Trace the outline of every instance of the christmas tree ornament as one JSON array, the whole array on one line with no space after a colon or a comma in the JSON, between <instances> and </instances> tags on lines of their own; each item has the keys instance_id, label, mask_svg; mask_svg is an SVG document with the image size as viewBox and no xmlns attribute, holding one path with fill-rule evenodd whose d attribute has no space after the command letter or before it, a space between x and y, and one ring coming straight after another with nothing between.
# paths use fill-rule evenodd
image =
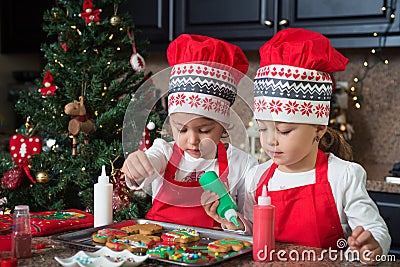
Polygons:
<instances>
[{"instance_id":1,"label":"christmas tree ornament","mask_svg":"<svg viewBox=\"0 0 400 267\"><path fill-rule=\"evenodd\" d=\"M40 171L36 173L36 181L39 183L46 183L48 182L50 178L48 173L44 171Z\"/></svg>"},{"instance_id":2,"label":"christmas tree ornament","mask_svg":"<svg viewBox=\"0 0 400 267\"><path fill-rule=\"evenodd\" d=\"M44 78L42 83L44 87L39 89L38 91L41 93L43 98L45 98L49 95L55 96L54 95L57 88L58 90L58 87L57 86L53 84L53 78L52 74L48 71L47 71Z\"/></svg>"},{"instance_id":3,"label":"christmas tree ornament","mask_svg":"<svg viewBox=\"0 0 400 267\"><path fill-rule=\"evenodd\" d=\"M117 3L114 3L114 14L110 19L110 23L112 26L116 26L120 24L121 20L122 19L118 16L117 15L118 11L118 7Z\"/></svg>"},{"instance_id":4,"label":"christmas tree ornament","mask_svg":"<svg viewBox=\"0 0 400 267\"><path fill-rule=\"evenodd\" d=\"M130 63L134 71L139 72L144 72L145 68L145 62L142 56L138 53L137 52L135 44L134 33L128 26L127 33L132 42L132 46L133 54L132 54L130 59Z\"/></svg>"},{"instance_id":5,"label":"christmas tree ornament","mask_svg":"<svg viewBox=\"0 0 400 267\"><path fill-rule=\"evenodd\" d=\"M29 135L33 130L33 124L31 120L31 118L29 115L26 119L24 126L25 126L25 130L26 130L24 135Z\"/></svg>"},{"instance_id":6,"label":"christmas tree ornament","mask_svg":"<svg viewBox=\"0 0 400 267\"><path fill-rule=\"evenodd\" d=\"M58 36L58 40L59 44L64 51L66 52L68 51L68 47L66 41L64 41L70 39L67 37L70 37L69 34L66 34L62 32L60 32L60 34Z\"/></svg>"},{"instance_id":7,"label":"christmas tree ornament","mask_svg":"<svg viewBox=\"0 0 400 267\"><path fill-rule=\"evenodd\" d=\"M46 138L42 141L44 141L44 144L42 148L42 151L47 152L51 151L55 145L56 144L56 140L54 139L48 138Z\"/></svg>"},{"instance_id":8,"label":"christmas tree ornament","mask_svg":"<svg viewBox=\"0 0 400 267\"><path fill-rule=\"evenodd\" d=\"M24 169L25 173L32 182L33 183L37 183L30 174L30 171L28 166L31 156L35 154L40 154L42 147L42 140L39 136L28 137L18 134L13 134L10 139L10 153L15 163L20 167Z\"/></svg>"},{"instance_id":9,"label":"christmas tree ornament","mask_svg":"<svg viewBox=\"0 0 400 267\"><path fill-rule=\"evenodd\" d=\"M147 129L152 130L154 130L156 125L155 124L154 122L150 121L149 122L147 125Z\"/></svg>"},{"instance_id":10,"label":"christmas tree ornament","mask_svg":"<svg viewBox=\"0 0 400 267\"><path fill-rule=\"evenodd\" d=\"M118 26L120 24L121 20L121 18L117 16L112 16L110 19L110 24L113 26Z\"/></svg>"},{"instance_id":11,"label":"christmas tree ornament","mask_svg":"<svg viewBox=\"0 0 400 267\"><path fill-rule=\"evenodd\" d=\"M102 11L103 10L99 9L94 10L94 6L92 2L92 0L84 0L83 5L83 12L78 15L83 18L88 26L91 26L92 22L94 22L98 24L100 21L100 20L99 16Z\"/></svg>"},{"instance_id":12,"label":"christmas tree ornament","mask_svg":"<svg viewBox=\"0 0 400 267\"><path fill-rule=\"evenodd\" d=\"M22 167L17 166L5 172L1 180L1 187L4 189L8 189L13 190L17 188L22 184L25 173Z\"/></svg>"},{"instance_id":13,"label":"christmas tree ornament","mask_svg":"<svg viewBox=\"0 0 400 267\"><path fill-rule=\"evenodd\" d=\"M113 163L112 162L112 167L111 178L113 185L114 190L113 191L112 204L114 213L119 212L124 206L128 206L130 202L129 192L126 186L125 181L125 176L120 169L115 169Z\"/></svg>"},{"instance_id":14,"label":"christmas tree ornament","mask_svg":"<svg viewBox=\"0 0 400 267\"><path fill-rule=\"evenodd\" d=\"M72 155L75 156L77 151L77 136L81 131L84 135L84 143L88 145L88 135L93 132L94 132L96 128L95 124L93 120L89 118L88 114L86 113L86 109L84 105L84 100L83 96L79 96L79 101L74 100L73 102L67 104L64 109L65 113L74 117L69 121L68 129L73 138L72 149Z\"/></svg>"}]
</instances>

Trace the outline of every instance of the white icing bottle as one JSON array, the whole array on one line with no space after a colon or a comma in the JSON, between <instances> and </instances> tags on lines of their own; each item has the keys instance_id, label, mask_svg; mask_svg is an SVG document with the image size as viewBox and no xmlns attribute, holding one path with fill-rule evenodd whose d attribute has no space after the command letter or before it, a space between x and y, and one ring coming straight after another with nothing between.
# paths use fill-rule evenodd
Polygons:
<instances>
[{"instance_id":1,"label":"white icing bottle","mask_svg":"<svg viewBox=\"0 0 400 267\"><path fill-rule=\"evenodd\" d=\"M109 182L109 176L106 175L105 165L102 165L102 171L101 176L98 177L98 183L94 184L94 227L97 227L112 224L113 222L112 196L113 194L113 184Z\"/></svg>"}]
</instances>

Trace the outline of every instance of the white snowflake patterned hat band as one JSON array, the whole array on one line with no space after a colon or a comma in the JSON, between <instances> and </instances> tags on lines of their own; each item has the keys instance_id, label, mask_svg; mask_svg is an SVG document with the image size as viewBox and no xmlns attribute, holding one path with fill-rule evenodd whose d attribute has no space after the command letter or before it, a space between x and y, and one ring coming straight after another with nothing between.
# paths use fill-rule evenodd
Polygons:
<instances>
[{"instance_id":1,"label":"white snowflake patterned hat band","mask_svg":"<svg viewBox=\"0 0 400 267\"><path fill-rule=\"evenodd\" d=\"M229 123L230 113L230 106L234 103L236 95L236 81L231 72L226 68L222 69L213 67L209 64L193 63L187 64L178 64L173 67L171 73L168 94L168 107L169 113L182 112L187 113L198 114L225 123Z\"/></svg>"},{"instance_id":2,"label":"white snowflake patterned hat band","mask_svg":"<svg viewBox=\"0 0 400 267\"><path fill-rule=\"evenodd\" d=\"M258 69L254 81L254 115L256 119L298 123L327 125L329 121L330 103L332 92L332 81L330 75L327 73L297 67L282 65L269 65Z\"/></svg>"}]
</instances>

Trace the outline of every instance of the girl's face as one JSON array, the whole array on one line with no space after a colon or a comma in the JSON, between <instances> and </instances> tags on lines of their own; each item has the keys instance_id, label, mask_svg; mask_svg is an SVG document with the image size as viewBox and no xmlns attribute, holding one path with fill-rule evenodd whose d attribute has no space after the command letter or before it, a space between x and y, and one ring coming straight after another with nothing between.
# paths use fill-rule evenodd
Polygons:
<instances>
[{"instance_id":1,"label":"girl's face","mask_svg":"<svg viewBox=\"0 0 400 267\"><path fill-rule=\"evenodd\" d=\"M280 170L288 172L301 172L310 170L315 168L315 161L318 149L318 142L314 141L316 136L322 137L326 130L327 126L279 122L263 120L258 120L260 136L260 141L263 148L267 153L279 167Z\"/></svg>"},{"instance_id":2,"label":"girl's face","mask_svg":"<svg viewBox=\"0 0 400 267\"><path fill-rule=\"evenodd\" d=\"M203 158L210 159L215 157L217 145L221 138L224 129L221 124L220 124L214 120L194 114L184 113L174 113L170 115L170 123L174 139L178 146L186 153L195 158Z\"/></svg>"}]
</instances>

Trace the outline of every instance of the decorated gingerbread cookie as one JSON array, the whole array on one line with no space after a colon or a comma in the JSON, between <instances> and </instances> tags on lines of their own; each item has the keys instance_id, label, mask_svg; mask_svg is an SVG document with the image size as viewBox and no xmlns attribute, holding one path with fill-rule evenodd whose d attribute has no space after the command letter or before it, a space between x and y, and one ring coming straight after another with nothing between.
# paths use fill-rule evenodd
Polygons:
<instances>
[{"instance_id":1,"label":"decorated gingerbread cookie","mask_svg":"<svg viewBox=\"0 0 400 267\"><path fill-rule=\"evenodd\" d=\"M95 233L92 236L92 240L97 243L100 243L104 244L109 240L113 238L119 238L123 237L128 236L128 233L125 231L119 229L109 228L105 228L100 230L99 230Z\"/></svg>"},{"instance_id":2,"label":"decorated gingerbread cookie","mask_svg":"<svg viewBox=\"0 0 400 267\"><path fill-rule=\"evenodd\" d=\"M133 234L135 235L130 235L122 238L120 239L124 239L139 242L145 243L147 245L152 245L161 240L159 236L146 235L138 234Z\"/></svg>"},{"instance_id":3,"label":"decorated gingerbread cookie","mask_svg":"<svg viewBox=\"0 0 400 267\"><path fill-rule=\"evenodd\" d=\"M191 243L199 240L201 238L200 237L197 231L193 229L187 228L180 228L182 229L177 229L169 231L161 235L161 239L162 238L164 242L171 243Z\"/></svg>"},{"instance_id":4,"label":"decorated gingerbread cookie","mask_svg":"<svg viewBox=\"0 0 400 267\"><path fill-rule=\"evenodd\" d=\"M167 245L158 245L157 247L148 249L146 253L154 257L171 260L180 262L189 263L201 263L208 262L209 258L207 254L202 252L193 250L178 246L174 245L169 246Z\"/></svg>"},{"instance_id":5,"label":"decorated gingerbread cookie","mask_svg":"<svg viewBox=\"0 0 400 267\"><path fill-rule=\"evenodd\" d=\"M137 253L145 253L148 247L154 246L156 243L160 241L160 237L156 236L136 234L132 235L131 235L120 238L113 238L109 240L106 242L106 246L113 250L120 251L127 249L132 252Z\"/></svg>"},{"instance_id":6,"label":"decorated gingerbread cookie","mask_svg":"<svg viewBox=\"0 0 400 267\"><path fill-rule=\"evenodd\" d=\"M111 249L117 251L121 251L125 249L126 249L134 253L144 253L148 250L148 245L143 242L131 241L133 240L125 239L111 239L106 242L106 246Z\"/></svg>"},{"instance_id":7,"label":"decorated gingerbread cookie","mask_svg":"<svg viewBox=\"0 0 400 267\"><path fill-rule=\"evenodd\" d=\"M253 244L249 243L251 242L239 240L232 238L223 238L225 239L217 240L208 244L208 250L212 252L224 253L232 251L238 251L246 247L249 247Z\"/></svg>"},{"instance_id":8,"label":"decorated gingerbread cookie","mask_svg":"<svg viewBox=\"0 0 400 267\"><path fill-rule=\"evenodd\" d=\"M160 225L156 224L149 223L147 224L140 224L122 227L121 230L123 230L131 234L135 234L150 235L158 233L161 233L163 228Z\"/></svg>"}]
</instances>

